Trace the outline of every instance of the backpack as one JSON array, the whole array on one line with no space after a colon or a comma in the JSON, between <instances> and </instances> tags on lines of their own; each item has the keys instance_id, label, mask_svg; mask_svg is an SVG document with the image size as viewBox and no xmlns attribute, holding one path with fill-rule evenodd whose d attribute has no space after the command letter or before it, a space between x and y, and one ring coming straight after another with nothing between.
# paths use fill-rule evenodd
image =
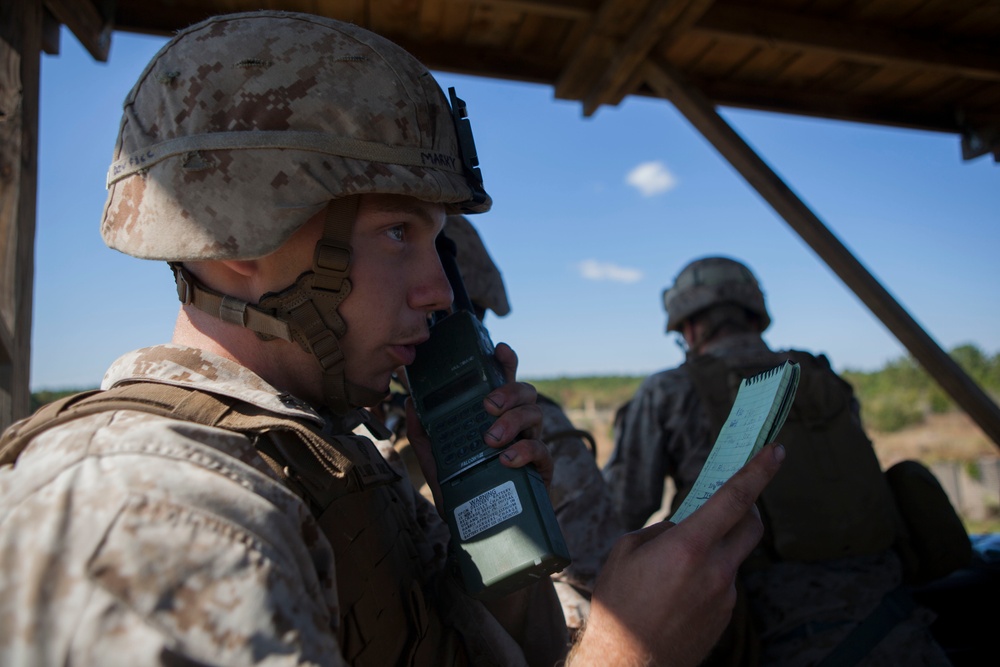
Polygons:
<instances>
[{"instance_id":1,"label":"backpack","mask_svg":"<svg viewBox=\"0 0 1000 667\"><path fill-rule=\"evenodd\" d=\"M764 547L771 558L806 562L876 553L893 546L900 525L890 487L886 481L871 442L855 413L855 400L851 386L832 371L826 358L799 351L777 353L763 352L752 360L735 363L719 356L705 355L685 364L702 404L709 414L713 440L719 434L741 380L790 359L801 366L800 382L790 413L776 440L785 446L786 457L781 469L761 495L759 504L765 527Z\"/></svg>"}]
</instances>

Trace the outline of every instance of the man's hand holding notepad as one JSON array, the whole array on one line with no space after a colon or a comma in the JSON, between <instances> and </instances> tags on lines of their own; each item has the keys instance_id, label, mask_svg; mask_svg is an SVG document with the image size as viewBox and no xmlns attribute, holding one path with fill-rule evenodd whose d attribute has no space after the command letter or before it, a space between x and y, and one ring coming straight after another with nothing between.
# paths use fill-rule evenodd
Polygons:
<instances>
[{"instance_id":1,"label":"man's hand holding notepad","mask_svg":"<svg viewBox=\"0 0 1000 667\"><path fill-rule=\"evenodd\" d=\"M784 364L742 380L732 409L694 485L680 506L669 519L677 524L697 509L740 468L766 444L774 440L784 423L794 399L799 380L800 369L798 364L786 360Z\"/></svg>"}]
</instances>

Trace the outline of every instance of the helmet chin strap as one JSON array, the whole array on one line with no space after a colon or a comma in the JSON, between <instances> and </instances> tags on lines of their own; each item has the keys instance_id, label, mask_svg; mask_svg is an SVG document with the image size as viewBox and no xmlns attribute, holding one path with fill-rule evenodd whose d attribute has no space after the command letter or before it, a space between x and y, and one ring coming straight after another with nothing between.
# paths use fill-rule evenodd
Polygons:
<instances>
[{"instance_id":1,"label":"helmet chin strap","mask_svg":"<svg viewBox=\"0 0 1000 667\"><path fill-rule=\"evenodd\" d=\"M180 300L223 320L253 330L263 341L278 338L297 342L304 350L313 354L323 369L323 398L325 405L338 415L346 415L353 407L368 407L376 405L385 398L386 392L375 391L349 382L345 376L346 361L339 340L346 334L347 326L337 309L352 290L348 277L351 260L350 238L357 212L359 196L351 196L331 201L328 205L322 237L317 243L311 271L301 274L293 285L279 292L265 294L255 306L239 299L214 292L205 287L179 263L170 263L174 271Z\"/></svg>"}]
</instances>

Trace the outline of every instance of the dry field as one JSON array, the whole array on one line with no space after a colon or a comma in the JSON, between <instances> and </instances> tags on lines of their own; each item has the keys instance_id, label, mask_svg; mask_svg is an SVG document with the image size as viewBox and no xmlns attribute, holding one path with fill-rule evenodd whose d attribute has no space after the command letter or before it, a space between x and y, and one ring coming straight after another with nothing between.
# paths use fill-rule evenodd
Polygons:
<instances>
[{"instance_id":1,"label":"dry field","mask_svg":"<svg viewBox=\"0 0 1000 667\"><path fill-rule=\"evenodd\" d=\"M967 461L985 458L1000 458L1000 447L990 441L979 427L962 411L931 415L923 423L898 432L885 434L874 432L870 433L880 460L884 468L902 459L917 459L926 463L940 461Z\"/></svg>"}]
</instances>

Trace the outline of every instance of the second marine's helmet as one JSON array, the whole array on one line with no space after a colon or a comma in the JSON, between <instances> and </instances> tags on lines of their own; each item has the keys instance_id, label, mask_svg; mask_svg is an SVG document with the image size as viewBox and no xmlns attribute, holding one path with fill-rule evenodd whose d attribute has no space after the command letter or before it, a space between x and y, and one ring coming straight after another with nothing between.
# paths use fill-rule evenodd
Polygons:
<instances>
[{"instance_id":1,"label":"second marine's helmet","mask_svg":"<svg viewBox=\"0 0 1000 667\"><path fill-rule=\"evenodd\" d=\"M668 316L667 331L679 331L683 323L692 316L711 307L726 304L738 305L755 314L760 320L762 332L771 322L766 308L764 295L755 276L746 265L727 257L715 256L694 260L682 269L671 286L663 291L663 304Z\"/></svg>"},{"instance_id":2,"label":"second marine's helmet","mask_svg":"<svg viewBox=\"0 0 1000 667\"><path fill-rule=\"evenodd\" d=\"M464 215L452 215L447 218L444 233L456 244L456 259L463 282L469 297L477 311L477 314L481 319L487 309L492 310L497 316L504 317L510 312L510 305L501 273L486 248L478 232Z\"/></svg>"}]
</instances>

